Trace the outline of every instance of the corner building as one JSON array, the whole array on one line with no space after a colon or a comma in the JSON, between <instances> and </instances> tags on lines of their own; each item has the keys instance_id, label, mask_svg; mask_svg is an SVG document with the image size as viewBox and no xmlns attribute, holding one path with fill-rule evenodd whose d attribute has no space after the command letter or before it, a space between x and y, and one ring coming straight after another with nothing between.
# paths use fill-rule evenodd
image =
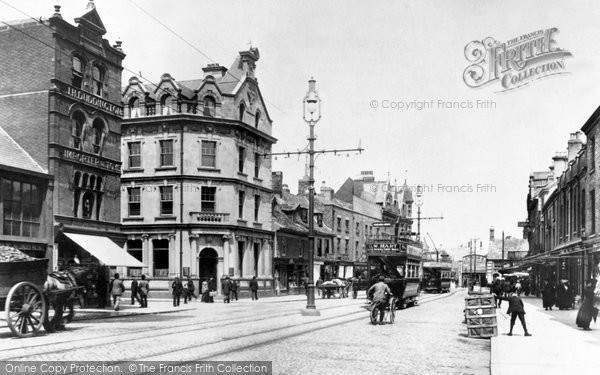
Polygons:
<instances>
[{"instance_id":1,"label":"corner building","mask_svg":"<svg viewBox=\"0 0 600 375\"><path fill-rule=\"evenodd\" d=\"M121 95L126 106L123 124L122 151L124 158L122 181L122 214L128 252L146 265L155 285L167 289L168 280L176 276L190 276L197 282L213 276L219 281L226 275L238 280L243 292L248 286L249 280L256 276L262 293L273 291L273 239L271 209L271 161L261 155L269 153L276 140L271 136L272 124L255 77L256 63L260 58L258 48L240 52L229 69L214 63L204 68L204 77L195 80L179 81L164 73L157 85L146 85L133 76Z\"/></svg>"},{"instance_id":2,"label":"corner building","mask_svg":"<svg viewBox=\"0 0 600 375\"><path fill-rule=\"evenodd\" d=\"M58 5L50 18L33 21L12 22L0 27L0 121L5 132L52 178L41 190L52 192L52 204L45 204L51 209L54 224L53 269L76 256L84 263L97 261L86 250L93 250L99 257L106 249L99 245L93 249L85 248L98 241L118 249L112 240L123 245L125 238L120 232L120 124L123 111L120 94L122 62L125 56L119 44L111 45L104 37L106 30L93 2L90 0L83 15L72 24L63 19ZM37 194L37 199L42 199L45 194Z\"/></svg>"}]
</instances>

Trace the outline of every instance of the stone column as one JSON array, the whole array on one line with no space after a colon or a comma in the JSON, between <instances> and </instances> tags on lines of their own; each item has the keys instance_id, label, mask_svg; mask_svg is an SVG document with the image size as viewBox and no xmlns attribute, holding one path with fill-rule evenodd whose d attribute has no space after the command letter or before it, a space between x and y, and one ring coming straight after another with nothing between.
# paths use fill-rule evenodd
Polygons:
<instances>
[{"instance_id":1,"label":"stone column","mask_svg":"<svg viewBox=\"0 0 600 375\"><path fill-rule=\"evenodd\" d=\"M250 240L245 242L245 247L243 261L243 276L251 278L254 274L254 269L253 271L254 263L253 248L254 242Z\"/></svg>"},{"instance_id":2,"label":"stone column","mask_svg":"<svg viewBox=\"0 0 600 375\"><path fill-rule=\"evenodd\" d=\"M179 254L177 250L176 243L176 234L168 234L169 242L169 260L170 258L169 267L169 278L173 274L181 276L179 273Z\"/></svg>"},{"instance_id":3,"label":"stone column","mask_svg":"<svg viewBox=\"0 0 600 375\"><path fill-rule=\"evenodd\" d=\"M147 273L150 267L150 261L148 249L148 240L149 236L146 234L142 234L141 239L142 237L142 263L144 263L146 270ZM141 272L144 273L144 271Z\"/></svg>"},{"instance_id":4,"label":"stone column","mask_svg":"<svg viewBox=\"0 0 600 375\"><path fill-rule=\"evenodd\" d=\"M268 277L273 277L273 271L272 267L273 261L273 254L272 241L267 239L264 243L264 256L265 270L264 274Z\"/></svg>"},{"instance_id":5,"label":"stone column","mask_svg":"<svg viewBox=\"0 0 600 375\"><path fill-rule=\"evenodd\" d=\"M144 239L144 243L146 244L147 253L148 275L151 279L154 275L154 251L153 244L152 240L149 235L145 234L141 237Z\"/></svg>"},{"instance_id":6,"label":"stone column","mask_svg":"<svg viewBox=\"0 0 600 375\"><path fill-rule=\"evenodd\" d=\"M227 235L222 237L223 244L222 248L223 254L224 266L223 264L224 269L223 271L225 275L229 275L229 269L231 266L232 257L231 256L230 239Z\"/></svg>"},{"instance_id":7,"label":"stone column","mask_svg":"<svg viewBox=\"0 0 600 375\"><path fill-rule=\"evenodd\" d=\"M228 241L231 242L230 248L231 250L231 262L232 266L234 269L234 277L238 278L241 277L239 270L238 263L239 265L239 259L238 250L239 238L235 238L235 240L233 241Z\"/></svg>"},{"instance_id":8,"label":"stone column","mask_svg":"<svg viewBox=\"0 0 600 375\"><path fill-rule=\"evenodd\" d=\"M198 241L199 237L198 234L191 233L189 236L190 248L189 252L190 268L190 274L198 276L199 275L198 262Z\"/></svg>"},{"instance_id":9,"label":"stone column","mask_svg":"<svg viewBox=\"0 0 600 375\"><path fill-rule=\"evenodd\" d=\"M223 274L223 257L218 257L217 272L216 278L217 290L220 295L221 293L222 288L221 282Z\"/></svg>"}]
</instances>

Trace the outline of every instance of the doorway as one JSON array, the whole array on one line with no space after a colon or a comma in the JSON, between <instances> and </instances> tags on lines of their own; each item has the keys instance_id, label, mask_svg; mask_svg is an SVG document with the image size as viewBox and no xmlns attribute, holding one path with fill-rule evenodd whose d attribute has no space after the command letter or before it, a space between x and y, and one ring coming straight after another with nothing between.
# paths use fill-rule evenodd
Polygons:
<instances>
[{"instance_id":1,"label":"doorway","mask_svg":"<svg viewBox=\"0 0 600 375\"><path fill-rule=\"evenodd\" d=\"M199 275L200 279L207 279L212 276L216 278L217 276L218 254L214 249L210 248L205 248L200 252L199 259Z\"/></svg>"}]
</instances>

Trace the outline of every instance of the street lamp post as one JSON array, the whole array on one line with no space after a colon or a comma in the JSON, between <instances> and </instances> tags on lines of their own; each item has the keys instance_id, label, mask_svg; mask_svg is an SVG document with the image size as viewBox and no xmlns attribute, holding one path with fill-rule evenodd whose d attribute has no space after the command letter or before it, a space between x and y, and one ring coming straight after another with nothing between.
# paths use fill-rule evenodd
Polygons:
<instances>
[{"instance_id":1,"label":"street lamp post","mask_svg":"<svg viewBox=\"0 0 600 375\"><path fill-rule=\"evenodd\" d=\"M310 131L309 139L309 211L308 215L309 219L309 249L308 253L309 257L309 267L307 291L307 304L306 309L302 311L302 315L320 315L320 313L316 308L315 302L314 277L314 184L314 143L315 139L314 132L314 127L321 117L320 99L316 90L316 82L312 76L309 82L309 89L303 101L303 114L304 120L308 123Z\"/></svg>"},{"instance_id":2,"label":"street lamp post","mask_svg":"<svg viewBox=\"0 0 600 375\"><path fill-rule=\"evenodd\" d=\"M418 185L417 188L416 196L417 214L418 215L417 220L417 240L420 241L420 232L421 206L423 205L422 194L422 189L421 185Z\"/></svg>"}]
</instances>

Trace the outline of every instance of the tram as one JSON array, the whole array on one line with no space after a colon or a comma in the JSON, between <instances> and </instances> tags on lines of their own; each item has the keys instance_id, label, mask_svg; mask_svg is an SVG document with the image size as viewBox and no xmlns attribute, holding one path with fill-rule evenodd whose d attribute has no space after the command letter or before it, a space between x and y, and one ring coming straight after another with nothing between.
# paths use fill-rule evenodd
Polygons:
<instances>
[{"instance_id":1,"label":"tram","mask_svg":"<svg viewBox=\"0 0 600 375\"><path fill-rule=\"evenodd\" d=\"M392 304L401 309L416 305L420 290L422 251L422 247L420 243L405 237L389 236L376 238L368 239L366 244L367 264L367 275L369 282L369 287L378 282L379 276L385 276L385 282L391 289L394 299Z\"/></svg>"},{"instance_id":2,"label":"tram","mask_svg":"<svg viewBox=\"0 0 600 375\"><path fill-rule=\"evenodd\" d=\"M423 262L423 277L421 285L421 289L427 292L436 292L440 293L449 292L452 279L452 275L451 264L446 262L435 262L432 261L428 262Z\"/></svg>"}]
</instances>

